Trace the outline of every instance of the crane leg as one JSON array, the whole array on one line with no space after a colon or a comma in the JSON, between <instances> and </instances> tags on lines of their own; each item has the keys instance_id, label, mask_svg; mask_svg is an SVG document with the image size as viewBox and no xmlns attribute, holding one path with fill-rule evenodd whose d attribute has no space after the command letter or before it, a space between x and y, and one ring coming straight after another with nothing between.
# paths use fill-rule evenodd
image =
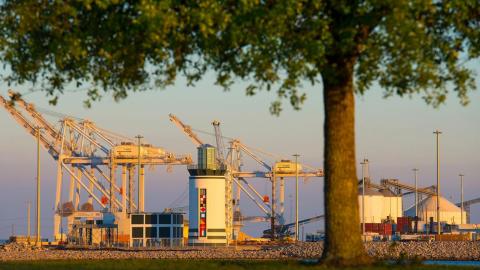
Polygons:
<instances>
[{"instance_id":1,"label":"crane leg","mask_svg":"<svg viewBox=\"0 0 480 270\"><path fill-rule=\"evenodd\" d=\"M74 207L76 211L79 210L80 194L80 185L78 184L76 184L74 200ZM82 180L82 172L78 167L77 169L77 175L78 179Z\"/></svg>"},{"instance_id":2,"label":"crane leg","mask_svg":"<svg viewBox=\"0 0 480 270\"><path fill-rule=\"evenodd\" d=\"M276 178L274 174L272 178L271 193L271 198L272 196L271 203L271 240L274 241L275 239L275 219L276 211L275 213L276 199Z\"/></svg>"},{"instance_id":3,"label":"crane leg","mask_svg":"<svg viewBox=\"0 0 480 270\"><path fill-rule=\"evenodd\" d=\"M69 190L69 196L68 201L72 203L72 207L74 202L73 203L75 192L75 180L74 175L71 175L70 177ZM73 222L73 215L70 215L67 219L67 230L69 230L70 229ZM71 167L72 171L75 171L75 169L72 165ZM72 210L74 210L73 208Z\"/></svg>"},{"instance_id":4,"label":"crane leg","mask_svg":"<svg viewBox=\"0 0 480 270\"><path fill-rule=\"evenodd\" d=\"M68 200L73 203L74 194L75 188L75 180L73 176L70 176L69 191L69 196ZM75 170L72 165L72 171Z\"/></svg>"},{"instance_id":5,"label":"crane leg","mask_svg":"<svg viewBox=\"0 0 480 270\"><path fill-rule=\"evenodd\" d=\"M284 209L285 193L285 181L284 177L281 177L280 180L280 192L279 196L280 206L280 214L281 218L280 222L284 223L283 222L284 213L285 207Z\"/></svg>"},{"instance_id":6,"label":"crane leg","mask_svg":"<svg viewBox=\"0 0 480 270\"><path fill-rule=\"evenodd\" d=\"M122 203L122 211L125 216L126 216L127 212L127 205L126 207L127 201L126 193L127 173L127 169L125 165L123 165L122 168L122 185L121 189Z\"/></svg>"},{"instance_id":7,"label":"crane leg","mask_svg":"<svg viewBox=\"0 0 480 270\"><path fill-rule=\"evenodd\" d=\"M92 194L94 189L94 185L93 182L90 181L89 186L89 194ZM89 195L88 199L88 203L92 205L93 205L93 196ZM90 173L93 177L94 174L94 170L95 171L93 167L90 168Z\"/></svg>"},{"instance_id":8,"label":"crane leg","mask_svg":"<svg viewBox=\"0 0 480 270\"><path fill-rule=\"evenodd\" d=\"M61 217L58 211L60 207L61 196L62 188L63 173L62 166L63 161L61 157L59 157L57 165L57 169L56 190L55 200L54 211L54 224L53 228L54 232L54 240L58 240L59 238L60 227Z\"/></svg>"},{"instance_id":9,"label":"crane leg","mask_svg":"<svg viewBox=\"0 0 480 270\"><path fill-rule=\"evenodd\" d=\"M138 209L140 212L144 212L144 165L141 165L138 173L140 174L138 186L138 201L139 199L138 205Z\"/></svg>"},{"instance_id":10,"label":"crane leg","mask_svg":"<svg viewBox=\"0 0 480 270\"><path fill-rule=\"evenodd\" d=\"M240 183L237 182L236 189L235 207L235 211L238 212L240 212L240 202L241 194Z\"/></svg>"},{"instance_id":11,"label":"crane leg","mask_svg":"<svg viewBox=\"0 0 480 270\"><path fill-rule=\"evenodd\" d=\"M112 213L116 211L114 201L115 203L115 194L114 187L116 180L115 173L116 169L116 165L114 164L113 163L110 167L110 177L109 181L110 185L109 194L110 199L109 197L110 205L110 210Z\"/></svg>"},{"instance_id":12,"label":"crane leg","mask_svg":"<svg viewBox=\"0 0 480 270\"><path fill-rule=\"evenodd\" d=\"M134 197L133 199L134 189L134 169L135 167L130 165L128 168L128 186L129 184L128 191L129 205L128 212L131 213L132 213L134 209L133 207Z\"/></svg>"}]
</instances>

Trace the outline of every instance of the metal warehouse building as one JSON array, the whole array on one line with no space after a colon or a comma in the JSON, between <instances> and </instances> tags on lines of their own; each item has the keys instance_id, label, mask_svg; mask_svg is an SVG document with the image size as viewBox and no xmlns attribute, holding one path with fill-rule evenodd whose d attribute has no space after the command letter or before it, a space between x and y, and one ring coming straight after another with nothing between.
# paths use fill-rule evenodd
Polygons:
<instances>
[{"instance_id":1,"label":"metal warehouse building","mask_svg":"<svg viewBox=\"0 0 480 270\"><path fill-rule=\"evenodd\" d=\"M135 247L158 247L183 246L183 229L184 225L183 218L183 214L179 213L139 213L131 215L131 239L130 246Z\"/></svg>"}]
</instances>

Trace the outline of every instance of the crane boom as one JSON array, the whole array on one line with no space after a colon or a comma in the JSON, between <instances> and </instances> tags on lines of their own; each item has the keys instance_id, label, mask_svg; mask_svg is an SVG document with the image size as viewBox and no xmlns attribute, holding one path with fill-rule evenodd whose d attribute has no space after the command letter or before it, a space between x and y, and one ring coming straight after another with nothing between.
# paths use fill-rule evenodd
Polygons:
<instances>
[{"instance_id":1,"label":"crane boom","mask_svg":"<svg viewBox=\"0 0 480 270\"><path fill-rule=\"evenodd\" d=\"M12 116L25 130L33 136L36 134L36 129L38 126L30 121L19 111L2 96L0 96L0 102L2 105ZM54 159L57 159L59 154L59 150L55 148L55 142L49 141L42 133L40 136L40 142L43 147L51 154Z\"/></svg>"},{"instance_id":2,"label":"crane boom","mask_svg":"<svg viewBox=\"0 0 480 270\"><path fill-rule=\"evenodd\" d=\"M220 126L220 122L216 120L212 122L213 127L214 126L215 135L217 147L216 155L217 153L217 159L220 163L225 164L225 159L224 155L225 151L225 145L224 147L223 137L221 133Z\"/></svg>"},{"instance_id":3,"label":"crane boom","mask_svg":"<svg viewBox=\"0 0 480 270\"><path fill-rule=\"evenodd\" d=\"M34 105L27 102L21 98L19 94L14 92L11 90L9 90L8 93L10 97L14 97L15 95L15 104L17 104L30 114L37 122L52 138L56 138L60 137L60 135L56 129L36 110Z\"/></svg>"},{"instance_id":4,"label":"crane boom","mask_svg":"<svg viewBox=\"0 0 480 270\"><path fill-rule=\"evenodd\" d=\"M232 148L236 146L237 146L241 149L248 155L262 166L269 171L273 170L272 169L272 167L257 156L245 145L238 140L236 140L231 143L233 144Z\"/></svg>"},{"instance_id":5,"label":"crane boom","mask_svg":"<svg viewBox=\"0 0 480 270\"><path fill-rule=\"evenodd\" d=\"M185 133L192 141L195 145L197 147L203 144L203 143L198 137L192 130L190 126L184 124L179 118L172 114L169 114L170 121L171 121Z\"/></svg>"}]
</instances>

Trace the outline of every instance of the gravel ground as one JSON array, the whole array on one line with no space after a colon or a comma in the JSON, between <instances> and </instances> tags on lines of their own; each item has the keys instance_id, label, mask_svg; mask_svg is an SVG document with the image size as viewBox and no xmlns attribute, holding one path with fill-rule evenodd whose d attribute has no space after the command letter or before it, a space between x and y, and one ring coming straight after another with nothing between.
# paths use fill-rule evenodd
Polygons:
<instances>
[{"instance_id":1,"label":"gravel ground","mask_svg":"<svg viewBox=\"0 0 480 270\"><path fill-rule=\"evenodd\" d=\"M142 259L254 259L258 260L275 259L317 258L321 255L323 248L323 243L300 243L283 246L262 246L211 248L202 249L198 248L169 249L136 251L130 250L64 250L30 247L17 244L11 244L0 246L0 261L25 260L50 260L71 259L75 260L90 259L131 259L135 258ZM416 258L434 260L480 260L480 243L473 242L371 242L365 245L369 254L377 258L382 259Z\"/></svg>"}]
</instances>

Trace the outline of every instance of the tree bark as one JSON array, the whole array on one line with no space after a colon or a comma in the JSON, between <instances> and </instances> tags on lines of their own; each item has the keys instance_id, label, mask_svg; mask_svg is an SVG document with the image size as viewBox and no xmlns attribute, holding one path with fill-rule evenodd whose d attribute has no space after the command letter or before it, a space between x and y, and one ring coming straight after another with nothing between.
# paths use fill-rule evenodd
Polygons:
<instances>
[{"instance_id":1,"label":"tree bark","mask_svg":"<svg viewBox=\"0 0 480 270\"><path fill-rule=\"evenodd\" d=\"M355 138L355 113L353 79L353 72L354 60L340 61L336 60L330 64L330 72L326 72L323 77L324 91L324 108L325 112L324 133L324 159L325 181L324 191L325 195L326 234L325 247L322 258L324 263L344 266L369 264L371 259L366 252L361 237L358 197L358 181L356 173Z\"/></svg>"}]
</instances>

